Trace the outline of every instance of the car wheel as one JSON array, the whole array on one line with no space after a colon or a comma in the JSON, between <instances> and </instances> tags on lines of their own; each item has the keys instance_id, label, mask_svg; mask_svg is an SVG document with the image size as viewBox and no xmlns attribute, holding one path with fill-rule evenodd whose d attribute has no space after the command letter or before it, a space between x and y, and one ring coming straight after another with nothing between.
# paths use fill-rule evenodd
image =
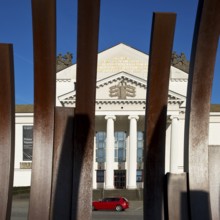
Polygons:
<instances>
[{"instance_id":1,"label":"car wheel","mask_svg":"<svg viewBox=\"0 0 220 220\"><path fill-rule=\"evenodd\" d=\"M92 206L92 210L95 211L96 210L94 206Z\"/></svg>"},{"instance_id":2,"label":"car wheel","mask_svg":"<svg viewBox=\"0 0 220 220\"><path fill-rule=\"evenodd\" d=\"M115 209L115 210L119 212L120 211L122 211L122 206L118 205L117 205Z\"/></svg>"}]
</instances>

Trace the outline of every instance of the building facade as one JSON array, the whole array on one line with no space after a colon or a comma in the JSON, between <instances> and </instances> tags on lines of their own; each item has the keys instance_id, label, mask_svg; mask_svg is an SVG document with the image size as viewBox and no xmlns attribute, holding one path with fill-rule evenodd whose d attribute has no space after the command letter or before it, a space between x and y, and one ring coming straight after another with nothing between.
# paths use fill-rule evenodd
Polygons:
<instances>
[{"instance_id":1,"label":"building facade","mask_svg":"<svg viewBox=\"0 0 220 220\"><path fill-rule=\"evenodd\" d=\"M132 189L143 188L143 153L146 103L148 62L149 56L139 51L124 44L119 44L98 54L98 58L96 94L96 110L95 117L96 123L94 139L93 185L93 189ZM183 171L184 123L185 119L186 96L188 77L189 74L171 65L168 99L166 140L166 158L165 166L166 172L178 173ZM15 169L14 186L30 186L32 152L33 142L33 106L17 106L16 113L16 136ZM56 106L75 107L75 89L77 85L76 78L76 64L57 72L57 83ZM218 132L220 128L220 114L218 106L212 106L213 108L210 113L209 136L209 145L220 145L220 140L218 140ZM158 95L160 92L160 88L158 88Z\"/></svg>"}]
</instances>

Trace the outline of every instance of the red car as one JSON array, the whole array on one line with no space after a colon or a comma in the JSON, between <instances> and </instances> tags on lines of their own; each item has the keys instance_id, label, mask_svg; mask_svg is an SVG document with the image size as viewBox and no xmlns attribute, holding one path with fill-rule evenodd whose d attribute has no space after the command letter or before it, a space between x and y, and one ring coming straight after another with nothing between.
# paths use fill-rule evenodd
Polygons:
<instances>
[{"instance_id":1,"label":"red car","mask_svg":"<svg viewBox=\"0 0 220 220\"><path fill-rule=\"evenodd\" d=\"M98 201L93 201L92 206L93 210L111 210L122 211L128 208L129 208L129 203L127 199L123 197L107 197L109 198L104 198Z\"/></svg>"}]
</instances>

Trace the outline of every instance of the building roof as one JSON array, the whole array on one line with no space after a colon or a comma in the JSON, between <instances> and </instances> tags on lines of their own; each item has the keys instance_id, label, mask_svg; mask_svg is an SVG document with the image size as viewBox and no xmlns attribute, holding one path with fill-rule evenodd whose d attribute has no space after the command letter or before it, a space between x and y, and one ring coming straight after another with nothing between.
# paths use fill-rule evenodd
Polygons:
<instances>
[{"instance_id":1,"label":"building roof","mask_svg":"<svg viewBox=\"0 0 220 220\"><path fill-rule=\"evenodd\" d=\"M20 105L16 105L15 108L15 112L18 113L33 113L34 109L33 107L35 107L31 104L24 105L18 104Z\"/></svg>"},{"instance_id":2,"label":"building roof","mask_svg":"<svg viewBox=\"0 0 220 220\"><path fill-rule=\"evenodd\" d=\"M211 112L220 112L220 104L211 104L210 111Z\"/></svg>"}]
</instances>

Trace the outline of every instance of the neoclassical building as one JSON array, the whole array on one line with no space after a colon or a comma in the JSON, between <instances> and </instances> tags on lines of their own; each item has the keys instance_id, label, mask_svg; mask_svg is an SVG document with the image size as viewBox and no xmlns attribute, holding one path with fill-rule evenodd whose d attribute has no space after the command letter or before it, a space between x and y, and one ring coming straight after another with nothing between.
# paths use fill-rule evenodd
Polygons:
<instances>
[{"instance_id":1,"label":"neoclassical building","mask_svg":"<svg viewBox=\"0 0 220 220\"><path fill-rule=\"evenodd\" d=\"M145 117L147 77L149 56L131 47L121 43L98 54L98 60L96 94L96 131L94 137L93 187L95 189L132 189L143 188L143 137ZM178 173L183 171L183 155L186 94L188 77L188 73L176 67L171 66L170 71L170 78L168 98L167 125L166 136L166 172L171 172ZM20 105L16 107L16 136L15 169L14 186L30 186L33 132L33 106L29 105ZM57 72L57 83L56 106L75 107L75 89L77 85L76 78L76 64L75 64ZM220 145L220 141L218 138L218 132L220 129L220 109L218 105L212 105L210 113L209 136L209 145ZM158 88L158 93L160 92L160 88Z\"/></svg>"}]
</instances>

